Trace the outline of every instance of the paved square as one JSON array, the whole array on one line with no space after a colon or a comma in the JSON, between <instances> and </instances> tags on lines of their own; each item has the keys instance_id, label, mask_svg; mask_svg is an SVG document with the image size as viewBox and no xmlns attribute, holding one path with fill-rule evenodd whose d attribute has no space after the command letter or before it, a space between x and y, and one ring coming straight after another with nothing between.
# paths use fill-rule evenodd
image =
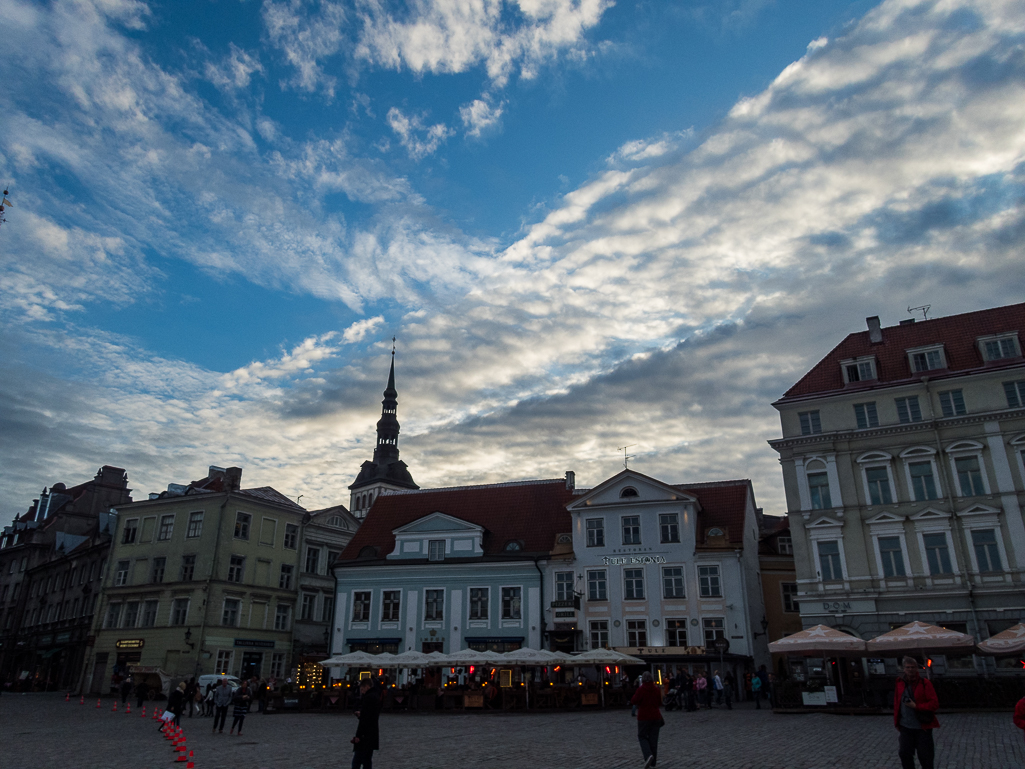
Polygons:
<instances>
[{"instance_id":1,"label":"paved square","mask_svg":"<svg viewBox=\"0 0 1025 769\"><path fill-rule=\"evenodd\" d=\"M383 750L375 755L375 769L640 769L642 763L635 737L635 723L627 710L599 712L506 714L500 713L382 714L381 724ZM899 767L892 719L882 716L778 715L745 706L732 711L670 712L660 738L660 769L870 769ZM155 721L111 711L112 700L106 698L98 711L95 698L83 706L53 694L6 694L0 697L0 720L5 738L0 757L1 769L166 769L174 765L170 744L157 733ZM182 719L197 769L332 769L350 766L355 719L349 714L287 714L264 716L254 713L246 719L243 738L210 734L212 718ZM937 769L1022 769L1025 765L1025 741L1008 713L942 714L937 738Z\"/></svg>"}]
</instances>

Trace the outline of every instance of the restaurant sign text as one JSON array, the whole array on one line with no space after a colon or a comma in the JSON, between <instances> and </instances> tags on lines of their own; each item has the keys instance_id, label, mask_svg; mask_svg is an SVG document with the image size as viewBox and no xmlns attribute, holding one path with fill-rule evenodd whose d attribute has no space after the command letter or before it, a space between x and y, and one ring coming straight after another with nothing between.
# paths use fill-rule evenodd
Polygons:
<instances>
[{"instance_id":1,"label":"restaurant sign text","mask_svg":"<svg viewBox=\"0 0 1025 769\"><path fill-rule=\"evenodd\" d=\"M622 565L645 564L662 564L666 563L666 558L662 556L646 556L612 557L606 556L601 558L603 565Z\"/></svg>"}]
</instances>

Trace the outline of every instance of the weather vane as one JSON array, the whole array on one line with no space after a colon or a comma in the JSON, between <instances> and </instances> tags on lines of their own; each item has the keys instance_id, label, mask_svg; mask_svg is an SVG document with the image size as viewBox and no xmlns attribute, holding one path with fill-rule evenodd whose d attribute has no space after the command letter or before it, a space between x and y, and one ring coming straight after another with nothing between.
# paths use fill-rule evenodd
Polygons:
<instances>
[{"instance_id":1,"label":"weather vane","mask_svg":"<svg viewBox=\"0 0 1025 769\"><path fill-rule=\"evenodd\" d=\"M3 191L2 201L0 201L0 226L6 221L4 214L6 206L12 206L13 204L7 197L9 191L6 187Z\"/></svg>"},{"instance_id":2,"label":"weather vane","mask_svg":"<svg viewBox=\"0 0 1025 769\"><path fill-rule=\"evenodd\" d=\"M617 451L623 451L624 468L628 470L628 460L635 457L635 455L627 455L627 449L637 444L631 444L626 446L617 448Z\"/></svg>"}]
</instances>

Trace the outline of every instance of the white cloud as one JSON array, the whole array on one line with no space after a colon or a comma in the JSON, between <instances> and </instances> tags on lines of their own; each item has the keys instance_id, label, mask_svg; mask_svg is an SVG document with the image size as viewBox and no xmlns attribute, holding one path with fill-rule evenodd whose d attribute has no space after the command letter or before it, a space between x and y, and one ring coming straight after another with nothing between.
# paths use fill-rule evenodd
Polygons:
<instances>
[{"instance_id":1,"label":"white cloud","mask_svg":"<svg viewBox=\"0 0 1025 769\"><path fill-rule=\"evenodd\" d=\"M387 116L388 124L406 149L411 159L418 161L436 152L440 145L450 137L453 132L443 123L425 125L426 114L408 116L395 106L389 110Z\"/></svg>"},{"instance_id":2,"label":"white cloud","mask_svg":"<svg viewBox=\"0 0 1025 769\"><path fill-rule=\"evenodd\" d=\"M350 344L362 341L366 336L374 331L384 323L384 316L374 316L376 317L356 321L343 332L343 341Z\"/></svg>"},{"instance_id":3,"label":"white cloud","mask_svg":"<svg viewBox=\"0 0 1025 769\"><path fill-rule=\"evenodd\" d=\"M205 69L206 77L219 89L227 91L242 89L249 87L253 73L264 73L264 68L257 57L240 48L234 43L230 43L230 53L219 65L212 62L207 63Z\"/></svg>"},{"instance_id":4,"label":"white cloud","mask_svg":"<svg viewBox=\"0 0 1025 769\"><path fill-rule=\"evenodd\" d=\"M502 115L505 101L493 106L489 98L476 99L469 103L460 107L460 116L466 129L466 135L476 138L480 137L483 132L498 125Z\"/></svg>"},{"instance_id":5,"label":"white cloud","mask_svg":"<svg viewBox=\"0 0 1025 769\"><path fill-rule=\"evenodd\" d=\"M335 79L324 71L322 62L338 53L344 44L343 26L347 17L343 6L330 0L315 0L309 4L298 0L263 0L262 15L269 41L282 52L286 60L297 72L288 84L310 93L320 88L330 97L334 96ZM318 11L308 11L315 6Z\"/></svg>"}]
</instances>

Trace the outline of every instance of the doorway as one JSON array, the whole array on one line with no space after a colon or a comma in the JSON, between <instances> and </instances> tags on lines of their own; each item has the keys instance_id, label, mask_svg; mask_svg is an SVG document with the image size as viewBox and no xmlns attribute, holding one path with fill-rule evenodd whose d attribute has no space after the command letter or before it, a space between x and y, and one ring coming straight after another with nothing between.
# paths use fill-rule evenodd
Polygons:
<instances>
[{"instance_id":1,"label":"doorway","mask_svg":"<svg viewBox=\"0 0 1025 769\"><path fill-rule=\"evenodd\" d=\"M244 652L242 656L242 660L239 677L243 680L247 680L254 677L259 678L262 670L262 665L263 653L257 652Z\"/></svg>"}]
</instances>

